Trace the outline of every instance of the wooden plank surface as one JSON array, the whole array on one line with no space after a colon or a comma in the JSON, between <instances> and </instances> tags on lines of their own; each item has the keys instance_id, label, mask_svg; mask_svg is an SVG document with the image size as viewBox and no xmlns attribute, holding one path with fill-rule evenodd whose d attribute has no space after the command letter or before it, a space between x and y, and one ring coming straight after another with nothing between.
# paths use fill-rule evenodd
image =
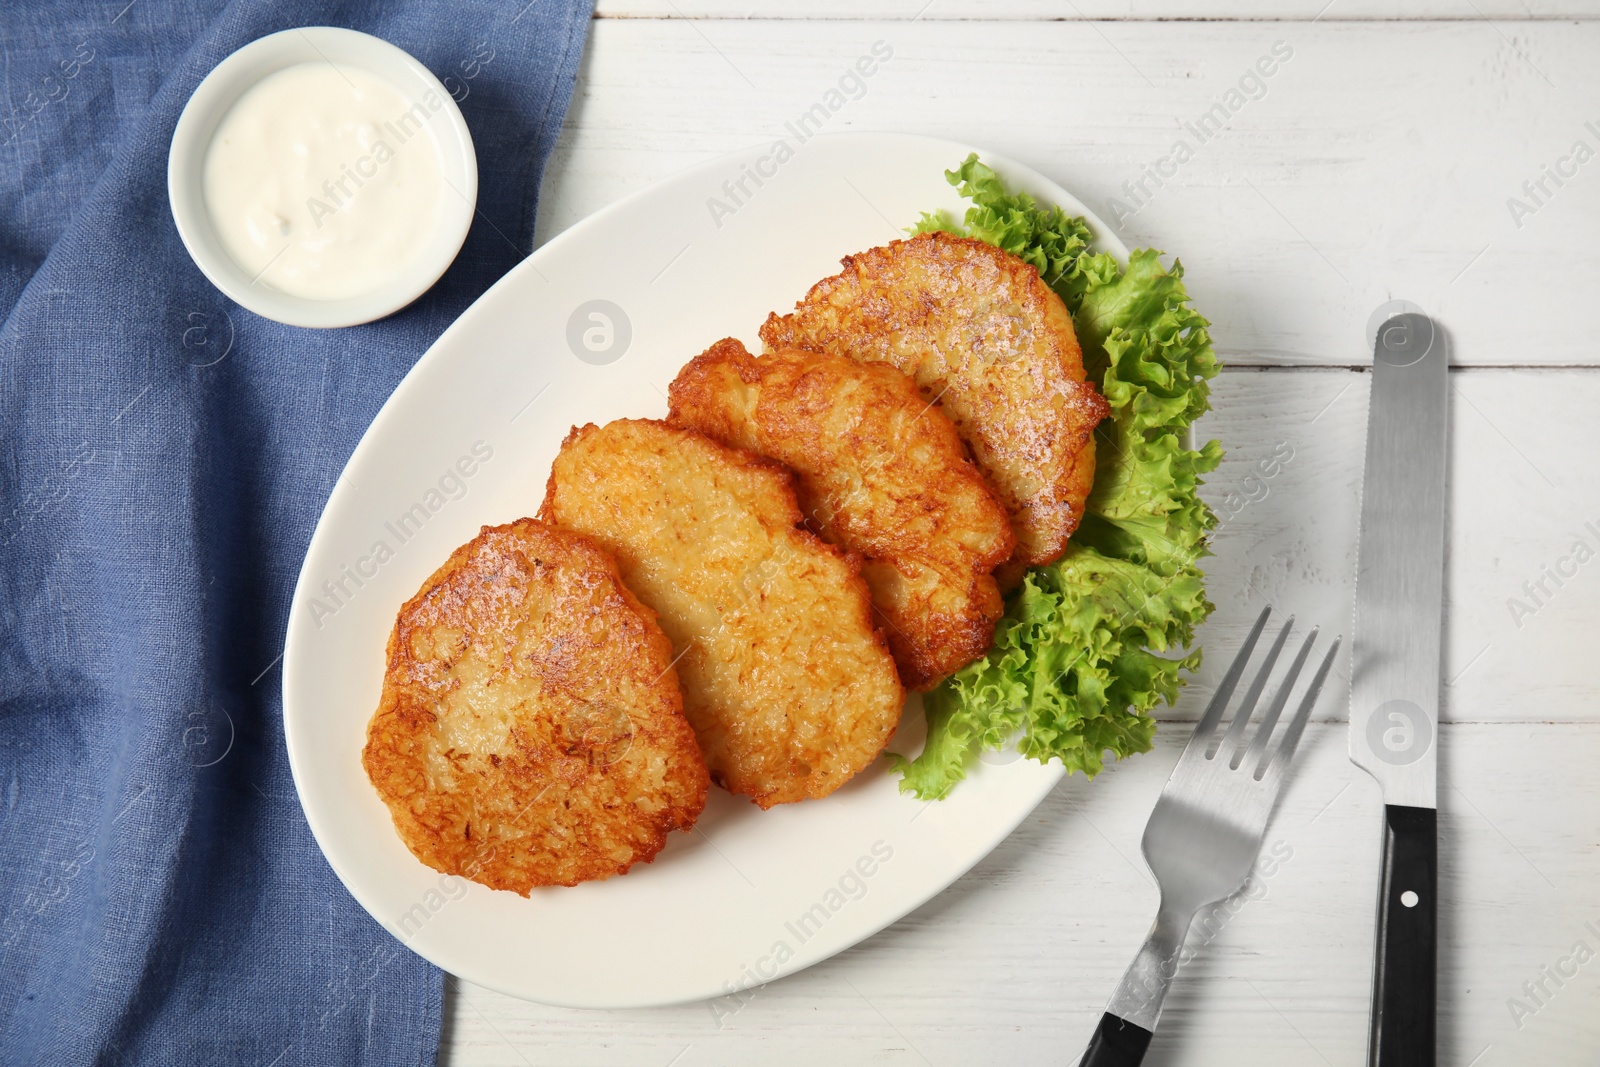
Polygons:
<instances>
[{"instance_id":1,"label":"wooden plank surface","mask_svg":"<svg viewBox=\"0 0 1600 1067\"><path fill-rule=\"evenodd\" d=\"M1111 223L1118 201L1131 209L1118 232L1129 245L1154 245L1181 256L1223 352L1236 363L1353 365L1367 361L1362 326L1376 306L1399 296L1447 318L1457 336L1457 361L1476 365L1589 364L1600 360L1572 317L1589 301L1600 260L1600 161L1589 161L1536 208L1521 187L1564 159L1580 138L1600 153L1600 79L1600 23L1522 22L1512 37L1485 23L1128 23L684 21L598 20L565 133L549 165L540 234L555 233L609 202L708 156L783 136L785 122L816 102L855 58L883 40L894 56L830 121L834 129L886 129L945 136L1009 155L1059 180ZM1276 45L1292 52L1206 143L1186 127L1226 100ZM1142 172L1166 159L1181 138L1194 153L1160 189ZM1515 195L1536 210L1513 221L1506 202ZM1144 179L1138 202L1122 188Z\"/></svg>"},{"instance_id":2,"label":"wooden plank surface","mask_svg":"<svg viewBox=\"0 0 1600 1067\"><path fill-rule=\"evenodd\" d=\"M1575 412L1600 408L1600 375L1590 370L1468 369L1453 372L1443 718L1463 722L1600 721L1600 703L1586 650L1600 629L1600 466L1582 459L1597 443L1592 422L1549 417L1552 403ZM1237 648L1264 602L1330 634L1349 631L1353 610L1356 540L1369 378L1366 372L1332 369L1224 372L1213 391L1214 411L1199 425L1202 435L1220 440L1230 452L1203 492L1223 523L1213 537L1215 556L1205 562L1209 595L1219 609L1201 636L1218 649ZM1333 680L1339 700L1323 707L1322 718L1343 718L1350 658L1345 655ZM1227 662L1226 653L1207 662L1197 684L1209 688ZM1538 684L1538 699L1529 699L1529 683Z\"/></svg>"},{"instance_id":3,"label":"wooden plank surface","mask_svg":"<svg viewBox=\"0 0 1600 1067\"><path fill-rule=\"evenodd\" d=\"M1583 0L1330 0L1060 0L821 0L806 4L769 0L598 0L597 18L760 19L865 19L1082 21L1087 20L1301 20L1305 21L1404 20L1518 21L1536 19L1588 19L1598 17L1594 5Z\"/></svg>"},{"instance_id":4,"label":"wooden plank surface","mask_svg":"<svg viewBox=\"0 0 1600 1067\"><path fill-rule=\"evenodd\" d=\"M589 1012L526 1004L453 980L449 1065L537 1065L890 1064L1071 1064L1153 917L1157 897L1137 854L1142 825L1187 736L1187 725L1163 730L1153 753L1112 767L1096 781L1066 780L1009 839L945 893L870 940L806 972L756 990L742 1006L732 1000L637 1011ZM1585 923L1600 923L1592 888L1600 879L1600 808L1591 803L1553 808L1548 782L1575 788L1600 760L1600 729L1579 725L1471 726L1445 726L1441 743L1441 1065L1487 1067L1593 1063L1600 962L1590 962L1530 1016L1513 1019L1507 1000L1529 1001L1521 986L1569 955L1576 940L1600 947ZM1196 957L1180 972L1147 1063L1154 1067L1363 1063L1381 807L1377 787L1346 759L1343 726L1317 725L1308 730L1297 772L1265 837L1278 866L1223 914L1190 935Z\"/></svg>"},{"instance_id":5,"label":"wooden plank surface","mask_svg":"<svg viewBox=\"0 0 1600 1067\"><path fill-rule=\"evenodd\" d=\"M1228 364L1201 430L1230 449L1205 492L1224 517L1207 570L1217 612L1202 634L1215 654L1161 729L1155 752L1062 784L987 860L923 908L836 959L735 1001L603 1014L530 1005L451 979L442 1064L1070 1064L1149 923L1156 896L1137 854L1142 825L1222 662L1264 601L1330 631L1348 630L1367 391L1365 321L1379 303L1403 296L1442 316L1453 337L1451 483L1441 762L1441 1065L1592 1065L1600 1053L1600 965L1574 949L1600 954L1600 704L1589 669L1600 615L1600 465L1594 462L1600 367L1585 319L1600 278L1600 164L1589 161L1533 204L1523 189L1583 140L1600 152L1598 5L1578 0L1241 0L1083 0L1062 6L1037 0L824 0L803 10L765 0L602 0L573 108L546 177L539 235L545 238L618 198L711 155L771 139L879 39L895 56L832 120L836 128L920 131L983 145L1045 171L1110 219L1113 200L1281 40L1294 54L1122 224L1123 240L1179 253ZM1148 1065L1363 1064L1380 804L1377 790L1345 757L1343 677L1336 676L1266 841L1287 859L1195 941ZM1514 195L1536 209L1514 220L1506 203Z\"/></svg>"}]
</instances>

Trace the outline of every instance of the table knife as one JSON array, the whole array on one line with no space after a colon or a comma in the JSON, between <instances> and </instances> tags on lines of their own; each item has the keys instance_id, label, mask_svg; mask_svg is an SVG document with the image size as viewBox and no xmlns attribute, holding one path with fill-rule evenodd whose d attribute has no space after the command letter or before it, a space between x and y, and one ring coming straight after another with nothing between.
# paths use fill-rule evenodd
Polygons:
<instances>
[{"instance_id":1,"label":"table knife","mask_svg":"<svg viewBox=\"0 0 1600 1067\"><path fill-rule=\"evenodd\" d=\"M1442 329L1421 313L1403 313L1385 320L1375 338L1358 548L1350 712L1350 755L1382 787L1385 815L1378 898L1368 1062L1371 1067L1426 1067L1435 1063L1437 878L1436 791L1448 400L1446 341Z\"/></svg>"}]
</instances>

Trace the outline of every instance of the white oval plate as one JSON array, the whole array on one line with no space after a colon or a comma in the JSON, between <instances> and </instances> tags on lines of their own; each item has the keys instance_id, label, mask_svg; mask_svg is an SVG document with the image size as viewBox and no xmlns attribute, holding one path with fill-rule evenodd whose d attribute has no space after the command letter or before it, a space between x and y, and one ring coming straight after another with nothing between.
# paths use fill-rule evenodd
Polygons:
<instances>
[{"instance_id":1,"label":"white oval plate","mask_svg":"<svg viewBox=\"0 0 1600 1067\"><path fill-rule=\"evenodd\" d=\"M924 803L903 795L882 759L832 797L763 811L716 788L695 830L676 834L654 862L604 882L535 891L530 899L441 875L415 860L401 842L359 762L366 724L379 698L386 643L398 608L451 551L487 525L506 522L536 511L557 446L572 424L665 415L667 386L683 364L722 336L738 336L757 352L757 330L769 311L790 309L815 281L837 271L840 257L895 239L926 210L965 208L942 175L971 151L963 144L905 135L841 134L790 145L782 162L768 145L695 167L595 214L538 249L461 315L414 367L378 414L336 485L311 542L292 605L284 664L285 729L294 778L311 828L334 870L357 900L408 947L451 973L507 994L564 1007L650 1006L716 997L808 967L870 936L939 893L1005 838L1059 780L1063 769L1007 755L988 758L944 802ZM1106 250L1125 258L1126 250L1076 198L1029 169L981 152L1010 184L1088 218ZM924 729L919 700L911 699L893 750L919 752Z\"/></svg>"}]
</instances>

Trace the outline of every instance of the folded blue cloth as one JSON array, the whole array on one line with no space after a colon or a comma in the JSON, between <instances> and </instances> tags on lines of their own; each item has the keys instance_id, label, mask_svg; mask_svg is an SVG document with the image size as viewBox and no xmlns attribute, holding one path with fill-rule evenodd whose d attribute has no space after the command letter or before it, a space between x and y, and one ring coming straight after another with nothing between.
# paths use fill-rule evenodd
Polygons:
<instances>
[{"instance_id":1,"label":"folded blue cloth","mask_svg":"<svg viewBox=\"0 0 1600 1067\"><path fill-rule=\"evenodd\" d=\"M310 0L67 0L38 6L7 3L0 19L0 430L0 910L0 1064L402 1065L436 1062L443 978L366 916L340 884L315 846L297 800L283 743L279 667L293 583L320 509L357 440L397 382L452 319L531 248L538 182L564 115L590 20L590 0L315 3ZM177 115L201 78L231 51L262 35L298 25L344 26L376 34L411 52L447 83L471 125L480 167L479 214L457 263L428 295L390 319L343 331L309 331L265 321L231 303L205 280L183 250L166 204L165 158Z\"/></svg>"}]
</instances>

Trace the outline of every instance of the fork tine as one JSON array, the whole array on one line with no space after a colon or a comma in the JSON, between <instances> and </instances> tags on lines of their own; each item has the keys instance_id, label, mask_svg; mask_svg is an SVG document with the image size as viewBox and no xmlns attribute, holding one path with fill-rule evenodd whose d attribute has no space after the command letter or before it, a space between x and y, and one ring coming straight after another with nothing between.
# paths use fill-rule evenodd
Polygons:
<instances>
[{"instance_id":1,"label":"fork tine","mask_svg":"<svg viewBox=\"0 0 1600 1067\"><path fill-rule=\"evenodd\" d=\"M1208 753L1208 757L1219 757L1225 752L1232 753L1237 750L1245 729L1263 691L1278 658L1294 625L1294 617L1290 616L1275 640L1264 662L1253 680L1243 703L1232 719L1224 736L1214 752Z\"/></svg>"},{"instance_id":2,"label":"fork tine","mask_svg":"<svg viewBox=\"0 0 1600 1067\"><path fill-rule=\"evenodd\" d=\"M1262 765L1254 772L1254 778L1259 781L1263 779L1270 770L1280 777L1292 759L1296 748L1325 680L1342 642L1342 634L1334 642L1316 672L1278 748L1264 758Z\"/></svg>"},{"instance_id":3,"label":"fork tine","mask_svg":"<svg viewBox=\"0 0 1600 1067\"><path fill-rule=\"evenodd\" d=\"M1204 743L1215 729L1232 695L1271 612L1270 606L1262 610L1241 648L1214 693L1185 750L1185 754L1199 746L1204 748Z\"/></svg>"},{"instance_id":4,"label":"fork tine","mask_svg":"<svg viewBox=\"0 0 1600 1067\"><path fill-rule=\"evenodd\" d=\"M1285 676L1280 682L1270 706L1255 734L1247 751L1241 752L1236 750L1229 769L1236 769L1248 760L1259 766L1259 760L1266 747L1319 632L1319 628L1314 627L1310 632Z\"/></svg>"}]
</instances>

